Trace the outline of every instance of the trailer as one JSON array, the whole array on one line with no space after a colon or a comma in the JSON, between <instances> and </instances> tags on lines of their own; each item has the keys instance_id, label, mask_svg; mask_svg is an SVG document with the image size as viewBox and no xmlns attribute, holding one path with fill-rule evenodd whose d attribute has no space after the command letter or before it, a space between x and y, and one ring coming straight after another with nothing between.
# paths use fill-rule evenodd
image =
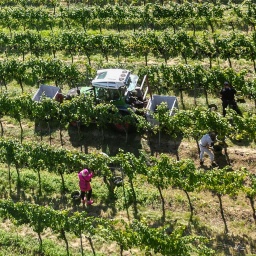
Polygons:
<instances>
[{"instance_id":1,"label":"trailer","mask_svg":"<svg viewBox=\"0 0 256 256\"><path fill-rule=\"evenodd\" d=\"M56 99L61 92L61 89L59 87L47 85L41 85L34 95L32 99L33 101L37 101L37 102L41 101L42 97L46 97L52 99Z\"/></svg>"},{"instance_id":2,"label":"trailer","mask_svg":"<svg viewBox=\"0 0 256 256\"><path fill-rule=\"evenodd\" d=\"M152 125L156 125L158 124L157 120L154 119L154 114L156 111L158 106L162 103L167 103L167 106L169 110L169 115L171 116L175 114L175 112L178 108L178 104L177 97L173 96L156 95L152 95L152 96L149 100L146 107L146 118Z\"/></svg>"}]
</instances>

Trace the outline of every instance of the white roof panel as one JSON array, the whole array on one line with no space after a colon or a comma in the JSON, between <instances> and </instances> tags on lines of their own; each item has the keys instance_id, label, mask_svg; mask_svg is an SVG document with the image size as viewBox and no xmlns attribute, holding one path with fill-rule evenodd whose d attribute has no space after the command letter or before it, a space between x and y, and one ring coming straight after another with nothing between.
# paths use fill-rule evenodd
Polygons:
<instances>
[{"instance_id":1,"label":"white roof panel","mask_svg":"<svg viewBox=\"0 0 256 256\"><path fill-rule=\"evenodd\" d=\"M117 89L123 86L126 86L129 78L130 76L130 72L129 70L121 69L102 69L97 71L97 74L94 80L92 80L92 85L97 87L101 87L108 88Z\"/></svg>"}]
</instances>

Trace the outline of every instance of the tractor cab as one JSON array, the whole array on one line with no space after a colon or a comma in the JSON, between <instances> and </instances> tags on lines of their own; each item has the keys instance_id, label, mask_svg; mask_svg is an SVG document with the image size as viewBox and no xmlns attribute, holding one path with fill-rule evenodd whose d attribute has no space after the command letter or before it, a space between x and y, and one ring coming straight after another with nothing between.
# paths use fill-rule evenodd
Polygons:
<instances>
[{"instance_id":1,"label":"tractor cab","mask_svg":"<svg viewBox=\"0 0 256 256\"><path fill-rule=\"evenodd\" d=\"M128 70L124 69L99 69L95 77L92 81L91 87L79 87L71 89L68 93L66 98L71 98L77 95L82 94L93 94L95 98L95 104L104 103L110 103L114 105L121 110L126 110L129 108L142 108L146 106L146 95L148 91L146 88L145 92L143 87L146 77L145 75L141 86L137 86L139 78L137 75L133 74Z\"/></svg>"},{"instance_id":2,"label":"tractor cab","mask_svg":"<svg viewBox=\"0 0 256 256\"><path fill-rule=\"evenodd\" d=\"M122 69L102 69L98 70L95 79L92 80L92 85L94 89L96 102L104 102L111 103L115 105L120 108L123 107L127 108L132 106L137 107L139 106L138 101L141 100L140 105L142 105L142 96L141 98L142 93L138 93L139 88L137 85L139 77L133 74L128 70Z\"/></svg>"}]
</instances>

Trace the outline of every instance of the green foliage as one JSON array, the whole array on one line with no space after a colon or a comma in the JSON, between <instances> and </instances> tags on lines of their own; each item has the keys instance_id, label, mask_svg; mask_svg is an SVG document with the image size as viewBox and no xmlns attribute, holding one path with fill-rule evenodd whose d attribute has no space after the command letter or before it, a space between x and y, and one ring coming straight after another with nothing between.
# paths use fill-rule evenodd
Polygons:
<instances>
[{"instance_id":1,"label":"green foliage","mask_svg":"<svg viewBox=\"0 0 256 256\"><path fill-rule=\"evenodd\" d=\"M215 169L211 172L207 172L203 177L203 181L205 185L205 189L206 188L213 192L214 194L227 195L233 196L238 194L243 189L245 181L245 179L247 175L247 171L244 169L238 171L234 171L228 166L227 166L222 169Z\"/></svg>"},{"instance_id":2,"label":"green foliage","mask_svg":"<svg viewBox=\"0 0 256 256\"><path fill-rule=\"evenodd\" d=\"M28 234L24 237L14 232L12 233L6 231L2 229L1 228L0 233L1 252L3 255L10 256L15 254L16 255L32 255L38 253L38 241L32 236ZM44 245L43 252L48 255L51 256L65 256L66 252L64 247L56 244L56 242L46 238L44 241ZM74 255L79 255L79 253L74 251Z\"/></svg>"},{"instance_id":3,"label":"green foliage","mask_svg":"<svg viewBox=\"0 0 256 256\"><path fill-rule=\"evenodd\" d=\"M111 1L86 1L82 3L72 3L67 0L67 7L58 1L33 0L29 1L17 0L5 1L1 2L0 17L0 51L2 59L0 66L0 81L7 91L13 82L20 86L22 93L25 85L33 85L37 83L53 83L57 86L67 85L72 88L78 85L89 84L98 67L113 67L112 58L119 59L115 65L138 70L139 75L147 74L152 93L163 94L192 90L197 87L215 96L224 81L228 80L247 97L255 99L255 82L251 72L256 72L255 59L255 4L252 0L238 4L233 1L224 5L222 1L214 3L204 2L137 1L115 4ZM7 165L11 176L8 184L8 174L5 169L1 170L0 189L2 195L8 198L8 193L12 194L13 184L24 193L25 197L32 191L35 200L41 189L50 205L57 206L47 197L66 192L66 196L77 187L77 171L87 166L95 170L96 177L93 182L94 196L100 204L107 199L109 187L104 182L114 177L109 165L116 164L124 174L124 187L113 187L116 197L113 206L123 210L136 202L143 207L155 201L159 202L159 191L173 187L188 192L197 192L204 188L217 194L235 196L241 192L251 199L252 206L255 195L255 177L244 170L215 169L210 172L204 173L196 168L192 161L184 159L177 161L163 154L158 157L149 157L142 154L138 156L120 151L115 157L106 157L100 154L85 154L34 143L19 143L15 140L6 140L2 138L0 142L0 162ZM45 230L49 230L65 241L67 247L66 233L73 234L80 238L84 235L91 243L94 238L117 243L120 247L120 251L135 249L147 254L178 255L215 255L206 245L210 242L205 238L185 233L185 227L175 227L169 235L163 226L156 228L149 226L149 221L134 221L131 225L122 221L110 221L104 218L88 217L86 211L79 212L63 210L55 210L49 206L1 200L0 205L0 213L3 218L8 218L17 225L29 225L38 235L41 244L39 250L36 239L22 240L17 236L7 236L1 231L1 251L4 255L23 254L67 255L68 249L60 248L43 237L43 243L41 235ZM45 98L40 103L31 101L31 95L2 92L0 96L0 117L7 116L15 120L20 125L22 138L23 124L30 120L49 122L54 119L62 129L71 121L78 121L88 126L93 120L102 131L109 122L137 124L137 129L142 133L150 131L151 127L142 114L122 117L108 105L100 104L95 107L91 98L81 96L62 104ZM255 140L255 113L245 113L242 118L230 111L227 119L201 108L194 108L187 111L179 110L171 117L165 104L159 106L154 116L159 123L156 127L156 132L163 131L175 140L180 136L196 139L209 130L215 130L223 138L247 138L251 141ZM249 69L237 71L233 67L235 62L240 63L246 61ZM205 64L197 64L206 58L210 61L209 69ZM151 65L152 56L158 61L166 63ZM223 68L219 63L228 60L229 68ZM140 65L134 56L145 61L146 66ZM233 31L220 35L220 30L230 30L230 26ZM99 55L102 60L93 62ZM6 248L12 244L12 252ZM185 64L176 64L181 59ZM168 65L172 60L176 65ZM114 28L118 33L109 30Z\"/></svg>"}]
</instances>

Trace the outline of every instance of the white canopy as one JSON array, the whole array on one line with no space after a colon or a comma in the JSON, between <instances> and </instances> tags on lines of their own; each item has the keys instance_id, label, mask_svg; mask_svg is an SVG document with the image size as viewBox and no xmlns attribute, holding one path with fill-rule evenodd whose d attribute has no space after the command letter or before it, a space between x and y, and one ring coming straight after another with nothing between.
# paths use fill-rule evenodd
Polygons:
<instances>
[{"instance_id":1,"label":"white canopy","mask_svg":"<svg viewBox=\"0 0 256 256\"><path fill-rule=\"evenodd\" d=\"M120 87L127 86L129 82L128 81L130 76L130 72L129 70L121 69L102 69L97 71L97 74L94 80L92 80L92 84L93 86L98 87L109 89L109 88L114 89L119 89Z\"/></svg>"}]
</instances>

